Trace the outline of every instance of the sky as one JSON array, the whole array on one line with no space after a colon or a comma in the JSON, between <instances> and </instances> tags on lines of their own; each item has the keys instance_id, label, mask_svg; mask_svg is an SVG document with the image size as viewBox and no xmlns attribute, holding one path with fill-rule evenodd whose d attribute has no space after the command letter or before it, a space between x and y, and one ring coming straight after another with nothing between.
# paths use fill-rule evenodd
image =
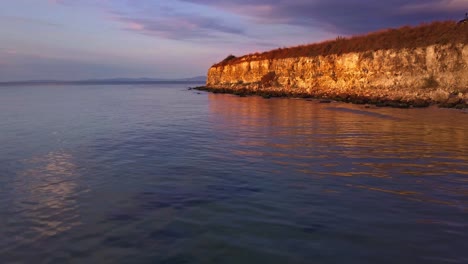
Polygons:
<instances>
[{"instance_id":1,"label":"sky","mask_svg":"<svg viewBox=\"0 0 468 264\"><path fill-rule=\"evenodd\" d=\"M43 79L70 80L128 77L182 78L205 75L210 66L231 54L238 56L277 48L317 42L342 36L351 36L385 28L419 24L436 20L460 20L468 10L468 0L163 0L0 0L0 81L32 80Z\"/></svg>"}]
</instances>

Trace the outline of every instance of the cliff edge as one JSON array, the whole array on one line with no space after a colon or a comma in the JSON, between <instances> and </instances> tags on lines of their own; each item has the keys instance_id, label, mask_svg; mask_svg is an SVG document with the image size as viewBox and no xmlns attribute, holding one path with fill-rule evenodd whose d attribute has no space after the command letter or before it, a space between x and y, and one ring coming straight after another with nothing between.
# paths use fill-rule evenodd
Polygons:
<instances>
[{"instance_id":1,"label":"cliff edge","mask_svg":"<svg viewBox=\"0 0 468 264\"><path fill-rule=\"evenodd\" d=\"M416 27L405 27L398 29L391 29L366 35L349 38L338 38L332 41L247 55L239 58L232 56L210 67L205 89L216 92L226 92L240 94L258 94L266 97L275 96L290 96L324 98L363 103L388 104L398 106L426 106L430 104L437 104L448 107L466 108L468 103L468 25L449 21L447 22L436 22Z\"/></svg>"}]
</instances>

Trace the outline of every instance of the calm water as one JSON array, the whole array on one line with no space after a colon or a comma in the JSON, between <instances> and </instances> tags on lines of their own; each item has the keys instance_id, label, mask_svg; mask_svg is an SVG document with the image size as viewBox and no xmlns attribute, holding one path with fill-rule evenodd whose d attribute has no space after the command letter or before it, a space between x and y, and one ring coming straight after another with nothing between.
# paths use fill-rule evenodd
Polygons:
<instances>
[{"instance_id":1,"label":"calm water","mask_svg":"<svg viewBox=\"0 0 468 264\"><path fill-rule=\"evenodd\" d=\"M468 112L440 109L367 109L362 106L336 103L322 104L307 100L247 98L187 91L184 85L155 85L151 86L74 86L0 87L0 263L346 263L468 263Z\"/></svg>"}]
</instances>

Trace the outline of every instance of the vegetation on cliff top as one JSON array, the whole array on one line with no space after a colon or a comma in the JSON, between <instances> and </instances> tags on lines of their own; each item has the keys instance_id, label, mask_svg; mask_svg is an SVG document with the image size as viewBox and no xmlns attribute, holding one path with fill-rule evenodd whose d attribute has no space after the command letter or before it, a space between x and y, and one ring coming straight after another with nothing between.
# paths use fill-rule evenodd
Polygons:
<instances>
[{"instance_id":1,"label":"vegetation on cliff top","mask_svg":"<svg viewBox=\"0 0 468 264\"><path fill-rule=\"evenodd\" d=\"M396 29L388 29L367 34L347 38L339 37L336 39L323 42L287 48L281 48L261 53L256 53L238 57L231 55L222 61L214 65L213 67L239 63L245 61L272 59L279 59L297 57L305 57L322 56L355 52L361 52L394 49L415 48L438 44L447 44L468 43L468 24L451 21L446 21L442 22L433 22L428 24L424 24L414 27L406 26Z\"/></svg>"}]
</instances>

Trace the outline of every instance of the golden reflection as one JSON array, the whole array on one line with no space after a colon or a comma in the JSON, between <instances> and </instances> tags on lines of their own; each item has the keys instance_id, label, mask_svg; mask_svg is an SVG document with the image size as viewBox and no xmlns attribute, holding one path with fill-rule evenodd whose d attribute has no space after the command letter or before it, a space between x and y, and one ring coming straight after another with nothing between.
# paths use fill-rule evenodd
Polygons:
<instances>
[{"instance_id":1,"label":"golden reflection","mask_svg":"<svg viewBox=\"0 0 468 264\"><path fill-rule=\"evenodd\" d=\"M265 159L278 166L319 179L336 176L361 178L371 177L384 186L391 181L408 181L418 184L413 187L422 189L426 192L422 194L412 190L396 191L388 190L379 186L358 186L369 190L387 193L424 202L452 205L450 202L432 198L433 194L441 190L451 195L467 195L466 187L462 190L456 188L467 181L464 176L468 175L468 115L460 111L432 108L418 109L366 108L364 106L338 103L326 104L300 99L273 99L267 100L260 97L246 97L242 98L230 95L208 94L214 133L223 133L231 139L233 147L230 151L248 162ZM440 181L430 179L447 176L447 180ZM462 207L468 208L468 204L463 202Z\"/></svg>"},{"instance_id":2,"label":"golden reflection","mask_svg":"<svg viewBox=\"0 0 468 264\"><path fill-rule=\"evenodd\" d=\"M462 120L468 121L468 116L462 112L450 111L442 109L396 109L386 108L368 109L358 105L341 104L337 106L298 99L274 99L266 100L260 97L248 97L244 98L228 95L209 94L210 111L223 118L215 122L217 130L229 127L238 127L239 138L243 138L243 133L254 133L259 139L255 141L239 142L253 146L264 145L262 138L273 136L291 135L316 136L313 138L303 137L301 144L313 144L316 138L322 136L322 142L345 147L355 147L368 146L370 141L374 147L366 150L370 153L377 152L390 154L411 156L414 152L402 147L406 143L422 142L417 151L419 155L430 156L434 154L434 147L423 142L439 143L446 149L450 149L454 146L460 150L458 158L465 158L468 147L466 143L468 126L468 122L462 122ZM294 142L274 142L278 148L290 148Z\"/></svg>"},{"instance_id":3,"label":"golden reflection","mask_svg":"<svg viewBox=\"0 0 468 264\"><path fill-rule=\"evenodd\" d=\"M412 191L400 190L389 190L381 188L374 187L361 185L354 185L348 184L347 186L365 189L369 190L382 192L399 195L405 195L403 196L412 195L419 195L420 193Z\"/></svg>"},{"instance_id":4,"label":"golden reflection","mask_svg":"<svg viewBox=\"0 0 468 264\"><path fill-rule=\"evenodd\" d=\"M39 235L37 238L45 236L53 236L66 231L80 224L76 200L77 185L76 181L78 176L76 170L76 166L73 162L73 158L71 154L64 152L52 152L44 156L37 157L24 161L27 169L18 175L16 191L18 195L17 206L22 209L24 216L28 218L32 224L29 228Z\"/></svg>"}]
</instances>

